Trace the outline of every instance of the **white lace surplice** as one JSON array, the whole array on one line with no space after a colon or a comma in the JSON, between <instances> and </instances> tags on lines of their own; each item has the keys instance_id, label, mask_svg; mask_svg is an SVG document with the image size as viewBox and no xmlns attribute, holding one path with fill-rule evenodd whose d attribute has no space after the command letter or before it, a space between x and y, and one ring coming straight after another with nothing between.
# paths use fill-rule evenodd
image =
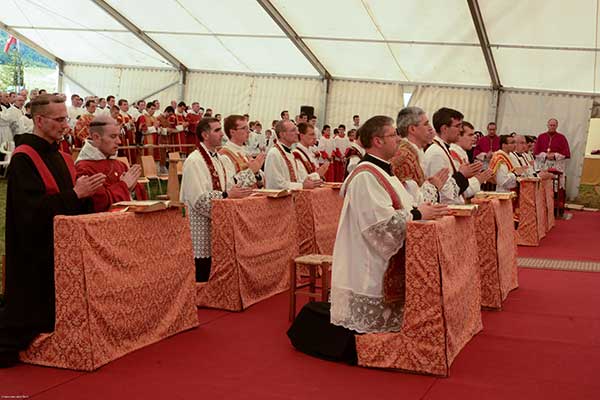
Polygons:
<instances>
[{"instance_id":1,"label":"white lace surplice","mask_svg":"<svg viewBox=\"0 0 600 400\"><path fill-rule=\"evenodd\" d=\"M385 304L383 297L383 278L391 257L397 253L403 245L407 222L412 220L413 199L396 177L392 177L380 169L381 173L387 178L400 197L403 207L399 210L393 210L390 196L370 172L360 172L347 187L342 188L342 194L346 189L346 194L338 228L333 255L331 305L331 322L361 333L376 332L397 331L401 328L404 303L398 302Z\"/></svg>"}]
</instances>

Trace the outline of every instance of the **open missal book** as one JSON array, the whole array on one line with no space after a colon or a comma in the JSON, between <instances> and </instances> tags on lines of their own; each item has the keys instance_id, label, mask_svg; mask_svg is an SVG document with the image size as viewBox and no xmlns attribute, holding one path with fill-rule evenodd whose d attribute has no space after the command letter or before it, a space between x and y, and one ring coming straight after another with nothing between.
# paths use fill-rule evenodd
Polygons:
<instances>
[{"instance_id":1,"label":"open missal book","mask_svg":"<svg viewBox=\"0 0 600 400\"><path fill-rule=\"evenodd\" d=\"M272 198L277 198L284 197L288 196L292 194L292 191L288 189L276 190L278 189L254 189L253 191L253 195L256 196L264 196Z\"/></svg>"},{"instance_id":2,"label":"open missal book","mask_svg":"<svg viewBox=\"0 0 600 400\"><path fill-rule=\"evenodd\" d=\"M514 192L505 192L485 191L480 191L475 194L475 198L479 199L484 198L494 198L502 200L510 200L516 197L516 193Z\"/></svg>"},{"instance_id":3,"label":"open missal book","mask_svg":"<svg viewBox=\"0 0 600 400\"><path fill-rule=\"evenodd\" d=\"M478 206L473 204L469 204L467 205L449 205L448 208L451 211L452 215L461 217L462 216L473 216L478 208Z\"/></svg>"},{"instance_id":4,"label":"open missal book","mask_svg":"<svg viewBox=\"0 0 600 400\"><path fill-rule=\"evenodd\" d=\"M137 201L131 200L133 201L124 201L113 203L111 207L111 211L114 211L144 213L165 210L169 208L178 208L182 206L182 202L177 202L157 200L149 200Z\"/></svg>"}]
</instances>

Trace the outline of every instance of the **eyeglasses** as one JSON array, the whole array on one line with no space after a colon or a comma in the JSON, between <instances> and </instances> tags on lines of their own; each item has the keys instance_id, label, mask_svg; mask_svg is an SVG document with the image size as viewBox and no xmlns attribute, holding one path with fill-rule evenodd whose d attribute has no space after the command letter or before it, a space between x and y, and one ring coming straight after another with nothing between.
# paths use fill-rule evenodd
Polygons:
<instances>
[{"instance_id":1,"label":"eyeglasses","mask_svg":"<svg viewBox=\"0 0 600 400\"><path fill-rule=\"evenodd\" d=\"M48 119L50 119L58 123L63 123L67 122L68 118L69 117L54 117L56 118L46 116L44 115L39 115L42 117Z\"/></svg>"}]
</instances>

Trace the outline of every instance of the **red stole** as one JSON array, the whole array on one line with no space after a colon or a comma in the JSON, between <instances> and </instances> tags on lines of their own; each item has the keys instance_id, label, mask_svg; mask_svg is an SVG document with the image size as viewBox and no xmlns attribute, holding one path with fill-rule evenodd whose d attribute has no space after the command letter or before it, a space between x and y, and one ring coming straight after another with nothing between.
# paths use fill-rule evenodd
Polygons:
<instances>
[{"instance_id":1,"label":"red stole","mask_svg":"<svg viewBox=\"0 0 600 400\"><path fill-rule=\"evenodd\" d=\"M396 255L391 257L383 278L383 290L384 302L389 303L399 301L405 302L405 244ZM360 163L349 176L345 183L346 187L349 185L351 180L360 172L365 171L373 175L390 196L394 210L403 209L402 204L399 196L387 179L378 169L371 165L364 163Z\"/></svg>"},{"instance_id":2,"label":"red stole","mask_svg":"<svg viewBox=\"0 0 600 400\"><path fill-rule=\"evenodd\" d=\"M399 146L395 156L391 159L392 171L401 182L404 182L408 180L414 180L420 188L425 181L424 173L420 164L417 152L408 141L402 140Z\"/></svg>"},{"instance_id":3,"label":"red stole","mask_svg":"<svg viewBox=\"0 0 600 400\"><path fill-rule=\"evenodd\" d=\"M41 158L38 152L32 147L26 144L21 144L13 151L13 156L17 154L26 154L33 162L45 185L47 194L51 195L59 193L60 191L56 182L51 172ZM68 168L74 186L76 179L76 173L73 160L71 156L61 151L59 151L65 162Z\"/></svg>"},{"instance_id":4,"label":"red stole","mask_svg":"<svg viewBox=\"0 0 600 400\"><path fill-rule=\"evenodd\" d=\"M289 160L284 151L277 142L273 145L278 149L286 164L290 177L290 181L294 182L298 181L294 170L290 160Z\"/></svg>"},{"instance_id":5,"label":"red stole","mask_svg":"<svg viewBox=\"0 0 600 400\"><path fill-rule=\"evenodd\" d=\"M227 156L231 159L234 164L237 173L248 168L248 164L246 160L241 156L237 154L231 150L224 147L219 152L219 154Z\"/></svg>"},{"instance_id":6,"label":"red stole","mask_svg":"<svg viewBox=\"0 0 600 400\"><path fill-rule=\"evenodd\" d=\"M310 174L315 172L315 167L313 163L310 160L309 156L301 149L297 147L295 150L298 152L293 152L294 157L302 163L309 175ZM298 154L302 152L302 155Z\"/></svg>"},{"instance_id":7,"label":"red stole","mask_svg":"<svg viewBox=\"0 0 600 400\"><path fill-rule=\"evenodd\" d=\"M218 191L223 191L220 181L218 173L213 163L212 158L208 153L202 144L198 149L204 160L210 173L212 182L212 186L213 190ZM226 181L226 172L223 168L224 177L224 181Z\"/></svg>"},{"instance_id":8,"label":"red stole","mask_svg":"<svg viewBox=\"0 0 600 400\"><path fill-rule=\"evenodd\" d=\"M441 143L435 140L434 139L434 143L435 143L440 147L441 147L444 152L446 155L452 168L453 174L454 174L457 172L453 161L448 149L445 146L445 144L441 144Z\"/></svg>"},{"instance_id":9,"label":"red stole","mask_svg":"<svg viewBox=\"0 0 600 400\"><path fill-rule=\"evenodd\" d=\"M507 167L509 170L509 172L513 172L514 168L510 159L505 153L501 152L495 152L490 162L489 167L495 175L500 165L504 163Z\"/></svg>"}]
</instances>

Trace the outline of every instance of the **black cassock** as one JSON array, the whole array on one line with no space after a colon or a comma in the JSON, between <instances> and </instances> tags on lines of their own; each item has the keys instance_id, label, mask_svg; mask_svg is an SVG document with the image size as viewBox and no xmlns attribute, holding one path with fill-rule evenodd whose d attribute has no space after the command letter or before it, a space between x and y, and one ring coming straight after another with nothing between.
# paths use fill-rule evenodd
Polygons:
<instances>
[{"instance_id":1,"label":"black cassock","mask_svg":"<svg viewBox=\"0 0 600 400\"><path fill-rule=\"evenodd\" d=\"M33 134L18 135L17 144L28 144L36 150L56 181L60 192L52 195L46 194L46 187L33 162L26 154L17 154L12 158L8 171L8 180L6 214L6 257L4 302L0 307L0 352L24 350L39 333L53 331L55 318L54 256L53 233L53 218L57 215L75 215L93 211L90 199L78 199L73 189L73 185L67 165L58 150L58 144L52 144Z\"/></svg>"}]
</instances>

